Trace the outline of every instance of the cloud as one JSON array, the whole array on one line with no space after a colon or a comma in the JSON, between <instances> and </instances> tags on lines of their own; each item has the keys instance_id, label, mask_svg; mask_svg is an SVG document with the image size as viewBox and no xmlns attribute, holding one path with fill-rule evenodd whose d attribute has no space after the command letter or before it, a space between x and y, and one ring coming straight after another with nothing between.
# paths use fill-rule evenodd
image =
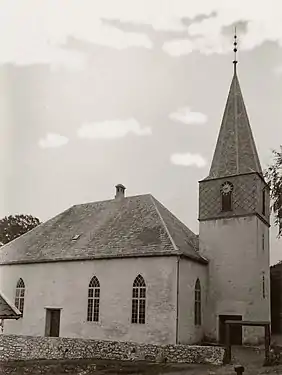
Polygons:
<instances>
[{"instance_id":1,"label":"cloud","mask_svg":"<svg viewBox=\"0 0 282 375\"><path fill-rule=\"evenodd\" d=\"M168 41L163 45L163 50L173 56L199 51L206 54L231 52L232 47L230 41L231 26L239 22L245 22L244 30L239 26L239 37L240 49L252 49L267 41L275 41L282 47L282 11L281 0L256 1L252 0L238 0L234 2L223 0L199 0L195 1L179 0L43 0L0 0L0 21L1 27L0 42L1 48L0 63L26 64L44 63L81 68L85 62L85 57L81 52L67 49L68 38L72 38L117 49L123 49L133 47L152 48L153 44L149 37L143 32L128 32L112 25L110 21L118 21L131 24L136 27L149 24L156 32L163 31L181 33L181 39ZM188 25L183 22L184 19L192 21Z\"/></svg>"},{"instance_id":2,"label":"cloud","mask_svg":"<svg viewBox=\"0 0 282 375\"><path fill-rule=\"evenodd\" d=\"M204 114L200 112L192 112L189 107L185 107L183 108L179 108L176 112L172 113L169 115L170 119L185 123L186 124L202 124L206 122L208 117Z\"/></svg>"},{"instance_id":3,"label":"cloud","mask_svg":"<svg viewBox=\"0 0 282 375\"><path fill-rule=\"evenodd\" d=\"M122 138L130 133L134 134L138 136L143 136L150 135L152 132L150 127L143 127L134 119L123 120L125 121L118 120L99 122L84 124L78 129L77 133L78 137L82 138L95 139L109 139Z\"/></svg>"},{"instance_id":4,"label":"cloud","mask_svg":"<svg viewBox=\"0 0 282 375\"><path fill-rule=\"evenodd\" d=\"M282 9L280 0L275 0L256 2L252 0L247 1L243 0L238 0L231 5L229 1L214 0L208 1L193 2L186 10L190 9L193 15L201 15L207 16L203 19L194 21L187 27L187 37L166 42L163 46L163 51L173 56L185 55L193 51L197 51L208 55L213 53L224 54L232 51L231 37L233 33L233 27L237 24L239 46L239 50L250 50L261 45L267 41L277 42L279 46L282 46L282 25L280 21L282 14ZM182 14L185 18L186 12ZM202 7L202 14L200 10Z\"/></svg>"},{"instance_id":5,"label":"cloud","mask_svg":"<svg viewBox=\"0 0 282 375\"><path fill-rule=\"evenodd\" d=\"M162 48L164 52L168 53L172 56L177 56L189 54L193 51L194 47L193 42L187 39L179 39L175 40L172 40L174 41L164 43Z\"/></svg>"},{"instance_id":6,"label":"cloud","mask_svg":"<svg viewBox=\"0 0 282 375\"><path fill-rule=\"evenodd\" d=\"M282 74L282 65L278 65L280 66L276 66L274 69L274 74L279 75L277 76L281 76Z\"/></svg>"},{"instance_id":7,"label":"cloud","mask_svg":"<svg viewBox=\"0 0 282 375\"><path fill-rule=\"evenodd\" d=\"M68 139L67 137L58 134L52 133L48 133L45 138L40 139L39 142L39 146L44 149L47 148L57 148L67 144L69 140Z\"/></svg>"},{"instance_id":8,"label":"cloud","mask_svg":"<svg viewBox=\"0 0 282 375\"><path fill-rule=\"evenodd\" d=\"M104 19L114 20L120 18L117 12L110 11L97 0L40 0L26 0L23 4L22 0L0 0L0 6L1 10L0 15L1 32L0 37L1 52L0 57L0 64L10 63L18 65L43 64L51 64L57 66L65 66L77 69L83 68L86 62L85 55L81 52L73 50L67 48L68 37L121 50L130 47L137 47L152 48L152 43L148 36L142 33L126 32L104 22ZM109 8L119 9L113 1L108 3Z\"/></svg>"},{"instance_id":9,"label":"cloud","mask_svg":"<svg viewBox=\"0 0 282 375\"><path fill-rule=\"evenodd\" d=\"M176 153L171 155L170 160L173 164L183 166L195 166L199 168L201 168L205 166L207 164L205 159L199 154L183 153Z\"/></svg>"}]
</instances>

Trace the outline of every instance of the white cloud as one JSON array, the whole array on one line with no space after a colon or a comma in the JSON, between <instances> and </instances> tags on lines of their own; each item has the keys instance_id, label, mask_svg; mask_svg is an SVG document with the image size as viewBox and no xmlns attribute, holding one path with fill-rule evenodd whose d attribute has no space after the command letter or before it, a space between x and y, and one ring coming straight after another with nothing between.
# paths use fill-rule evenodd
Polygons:
<instances>
[{"instance_id":1,"label":"white cloud","mask_svg":"<svg viewBox=\"0 0 282 375\"><path fill-rule=\"evenodd\" d=\"M45 138L40 139L39 142L39 146L42 148L57 148L67 144L69 140L68 139L67 137L58 134L52 133L48 133Z\"/></svg>"},{"instance_id":2,"label":"white cloud","mask_svg":"<svg viewBox=\"0 0 282 375\"><path fill-rule=\"evenodd\" d=\"M77 133L78 137L82 138L97 139L111 139L120 138L124 137L130 133L132 133L138 136L143 136L150 135L152 132L150 127L144 127L142 128L140 124L134 119L129 119L123 121L119 120L99 122L84 124L78 129Z\"/></svg>"},{"instance_id":3,"label":"white cloud","mask_svg":"<svg viewBox=\"0 0 282 375\"><path fill-rule=\"evenodd\" d=\"M66 66L72 68L82 68L85 64L85 57L83 53L66 48L67 38L72 37L88 42L120 49L124 49L134 46L148 48L152 48L152 43L147 35L141 33L125 32L104 22L103 19L119 19L118 14L108 10L99 1L79 0L25 0L24 4L21 0L0 0L0 22L1 26L0 41L1 48L0 63L12 63L18 65L27 65L39 63L50 64L57 66ZM108 4L109 8L117 8L113 2ZM111 17L106 17L108 12Z\"/></svg>"},{"instance_id":4,"label":"white cloud","mask_svg":"<svg viewBox=\"0 0 282 375\"><path fill-rule=\"evenodd\" d=\"M176 154L172 154L170 158L171 162L176 165L187 166L195 166L199 168L201 168L205 166L206 165L206 161L200 154L182 153L174 153Z\"/></svg>"},{"instance_id":5,"label":"white cloud","mask_svg":"<svg viewBox=\"0 0 282 375\"><path fill-rule=\"evenodd\" d=\"M172 40L174 41L164 43L162 49L167 53L173 56L185 55L190 53L193 52L194 47L193 42L187 39L175 39L177 40Z\"/></svg>"},{"instance_id":6,"label":"white cloud","mask_svg":"<svg viewBox=\"0 0 282 375\"><path fill-rule=\"evenodd\" d=\"M206 122L208 117L204 114L200 112L194 112L188 107L183 107L185 108L180 108L175 112L170 114L169 117L173 120L174 120L185 123L186 124L202 124Z\"/></svg>"},{"instance_id":7,"label":"white cloud","mask_svg":"<svg viewBox=\"0 0 282 375\"><path fill-rule=\"evenodd\" d=\"M278 65L280 66L276 66L274 69L274 74L279 75L277 76L281 76L282 74L282 65Z\"/></svg>"},{"instance_id":8,"label":"white cloud","mask_svg":"<svg viewBox=\"0 0 282 375\"><path fill-rule=\"evenodd\" d=\"M266 41L274 41L282 46L282 11L281 0L258 1L254 0L239 0L235 2L230 0L200 0L194 1L178 0L42 0L0 0L0 21L1 27L0 42L1 48L0 63L10 62L16 64L49 63L64 65L79 68L83 65L84 57L80 52L64 49L67 39L71 37L92 43L122 49L134 46L146 48L152 48L152 42L144 32L127 32L102 21L118 21L130 23L136 25L150 25L157 31L167 31L182 32L182 39L165 43L163 47L164 51L174 56L188 53L193 50L203 53L225 53L231 51L230 38L223 37L223 29L241 21L247 21L247 26L245 34L239 32L240 49L252 49ZM189 18L193 22L188 26L182 22L183 18ZM198 16L207 16L197 20L193 21Z\"/></svg>"}]
</instances>

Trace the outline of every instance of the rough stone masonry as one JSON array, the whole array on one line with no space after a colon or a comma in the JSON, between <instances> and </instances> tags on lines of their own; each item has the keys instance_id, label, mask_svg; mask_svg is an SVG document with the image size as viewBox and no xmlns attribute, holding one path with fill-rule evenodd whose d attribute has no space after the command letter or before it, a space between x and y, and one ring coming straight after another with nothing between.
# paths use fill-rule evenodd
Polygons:
<instances>
[{"instance_id":1,"label":"rough stone masonry","mask_svg":"<svg viewBox=\"0 0 282 375\"><path fill-rule=\"evenodd\" d=\"M129 361L139 361L177 363L188 363L207 364L222 365L224 356L225 349L221 347L211 346L177 345L165 345L139 344L126 342L100 341L84 339L70 338L56 338L36 336L26 336L10 335L0 334L0 361L31 360L39 360L43 359L47 360L78 359L101 359Z\"/></svg>"}]
</instances>

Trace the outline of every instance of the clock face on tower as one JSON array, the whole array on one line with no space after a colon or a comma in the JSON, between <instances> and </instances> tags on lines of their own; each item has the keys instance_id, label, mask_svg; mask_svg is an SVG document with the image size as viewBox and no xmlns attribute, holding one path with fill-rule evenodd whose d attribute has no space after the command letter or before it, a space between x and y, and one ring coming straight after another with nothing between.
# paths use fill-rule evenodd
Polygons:
<instances>
[{"instance_id":1,"label":"clock face on tower","mask_svg":"<svg viewBox=\"0 0 282 375\"><path fill-rule=\"evenodd\" d=\"M221 190L220 188L221 193L226 195L227 194L231 193L233 190L233 184L230 183L230 182L226 182L221 185Z\"/></svg>"}]
</instances>

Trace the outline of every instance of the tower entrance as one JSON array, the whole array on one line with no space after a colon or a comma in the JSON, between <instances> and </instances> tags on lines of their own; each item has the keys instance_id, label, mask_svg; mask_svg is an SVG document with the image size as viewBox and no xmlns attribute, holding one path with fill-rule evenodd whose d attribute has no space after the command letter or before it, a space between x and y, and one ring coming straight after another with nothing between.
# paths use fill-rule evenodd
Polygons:
<instances>
[{"instance_id":1,"label":"tower entrance","mask_svg":"<svg viewBox=\"0 0 282 375\"><path fill-rule=\"evenodd\" d=\"M236 320L241 321L243 316L239 315L219 315L219 340L220 344L224 345L226 340L226 326L225 321L228 320ZM238 326L232 325L230 327L230 337L231 345L242 345L242 326Z\"/></svg>"}]
</instances>

